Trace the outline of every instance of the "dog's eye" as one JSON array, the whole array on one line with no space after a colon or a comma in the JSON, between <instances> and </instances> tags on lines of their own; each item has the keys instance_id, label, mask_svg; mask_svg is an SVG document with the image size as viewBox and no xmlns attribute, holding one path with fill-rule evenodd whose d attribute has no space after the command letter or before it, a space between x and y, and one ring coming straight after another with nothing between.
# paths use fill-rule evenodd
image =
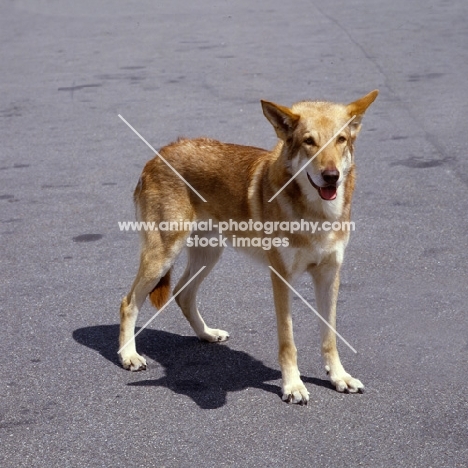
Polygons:
<instances>
[{"instance_id":1,"label":"dog's eye","mask_svg":"<svg viewBox=\"0 0 468 468\"><path fill-rule=\"evenodd\" d=\"M312 146L316 146L316 143L313 137L309 137L304 140L305 145L306 144Z\"/></svg>"},{"instance_id":2,"label":"dog's eye","mask_svg":"<svg viewBox=\"0 0 468 468\"><path fill-rule=\"evenodd\" d=\"M340 143L345 143L347 140L345 136L340 136L337 138L337 142Z\"/></svg>"}]
</instances>

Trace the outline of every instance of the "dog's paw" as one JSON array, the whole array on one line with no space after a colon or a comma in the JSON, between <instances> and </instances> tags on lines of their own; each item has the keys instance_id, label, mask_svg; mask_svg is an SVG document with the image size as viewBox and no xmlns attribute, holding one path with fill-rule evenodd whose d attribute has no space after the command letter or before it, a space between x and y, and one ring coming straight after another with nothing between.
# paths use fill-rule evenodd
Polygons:
<instances>
[{"instance_id":1,"label":"dog's paw","mask_svg":"<svg viewBox=\"0 0 468 468\"><path fill-rule=\"evenodd\" d=\"M327 365L326 369L329 376L331 382L335 387L338 392L353 393L364 393L365 388L361 381L352 377L351 375L345 372L337 373L330 372Z\"/></svg>"},{"instance_id":2,"label":"dog's paw","mask_svg":"<svg viewBox=\"0 0 468 468\"><path fill-rule=\"evenodd\" d=\"M217 329L213 329L207 328L204 332L199 335L199 339L210 342L223 342L228 340L229 338L229 333L225 331Z\"/></svg>"},{"instance_id":3,"label":"dog's paw","mask_svg":"<svg viewBox=\"0 0 468 468\"><path fill-rule=\"evenodd\" d=\"M121 357L121 361L124 368L131 371L137 371L146 370L147 363L145 358L137 353L132 354L124 357L124 356Z\"/></svg>"},{"instance_id":4,"label":"dog's paw","mask_svg":"<svg viewBox=\"0 0 468 468\"><path fill-rule=\"evenodd\" d=\"M294 384L284 385L283 390L282 400L288 403L298 404L303 405L307 405L309 400L309 393L306 388L304 384L300 380L300 382Z\"/></svg>"}]
</instances>

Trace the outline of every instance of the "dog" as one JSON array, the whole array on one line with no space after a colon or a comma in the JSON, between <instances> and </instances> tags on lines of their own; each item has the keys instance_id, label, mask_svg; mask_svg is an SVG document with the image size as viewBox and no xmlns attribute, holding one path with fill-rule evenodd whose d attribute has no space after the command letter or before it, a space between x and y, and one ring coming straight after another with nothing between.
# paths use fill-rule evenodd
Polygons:
<instances>
[{"instance_id":1,"label":"dog","mask_svg":"<svg viewBox=\"0 0 468 468\"><path fill-rule=\"evenodd\" d=\"M319 101L301 101L290 108L266 101L261 101L264 115L273 126L278 138L276 146L270 151L254 147L224 143L207 138L181 139L162 148L159 154L146 164L134 193L137 220L157 223L183 220L194 221L239 222L250 220L258 222L307 220L322 223L346 222L350 220L350 210L355 181L354 145L362 124L363 115L378 95L378 89L348 104ZM307 404L310 395L300 378L291 315L291 293L288 285L307 271L313 280L318 312L330 326L321 323L321 351L325 369L333 386L340 392L363 392L364 385L345 371L339 357L336 342L336 306L339 287L339 275L350 230L284 233L277 225L274 236L281 240L267 249L258 244L242 249L270 267L277 324L279 363L282 375L282 400L296 404ZM218 232L186 228L179 230L145 230L141 232L140 266L130 292L122 300L120 311L120 359L124 368L133 371L146 370L146 359L136 352L134 332L137 315L148 295L155 308L160 308L169 300L171 268L180 252L187 246L188 262L185 272L173 291L176 301L199 339L211 342L223 342L230 337L226 331L211 328L206 325L196 305L196 291L222 255L223 244L215 242ZM232 243L238 233L233 228L223 233ZM192 240L198 237L206 239L208 247L196 246ZM255 231L241 233L249 239L260 234Z\"/></svg>"}]
</instances>

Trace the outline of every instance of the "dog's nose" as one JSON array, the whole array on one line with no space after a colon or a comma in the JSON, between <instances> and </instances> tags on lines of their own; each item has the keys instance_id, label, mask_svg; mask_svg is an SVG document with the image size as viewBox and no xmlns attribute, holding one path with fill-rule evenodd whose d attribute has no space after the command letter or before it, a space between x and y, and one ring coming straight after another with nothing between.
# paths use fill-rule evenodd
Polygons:
<instances>
[{"instance_id":1,"label":"dog's nose","mask_svg":"<svg viewBox=\"0 0 468 468\"><path fill-rule=\"evenodd\" d=\"M336 169L325 169L322 173L322 177L324 181L328 184L334 184L338 181L340 174L338 170Z\"/></svg>"}]
</instances>

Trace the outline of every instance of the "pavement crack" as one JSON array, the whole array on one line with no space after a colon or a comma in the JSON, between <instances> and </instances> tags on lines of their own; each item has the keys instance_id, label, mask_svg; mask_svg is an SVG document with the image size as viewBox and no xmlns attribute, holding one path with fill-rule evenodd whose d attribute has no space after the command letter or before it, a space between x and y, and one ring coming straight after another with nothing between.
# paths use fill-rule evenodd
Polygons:
<instances>
[{"instance_id":1,"label":"pavement crack","mask_svg":"<svg viewBox=\"0 0 468 468\"><path fill-rule=\"evenodd\" d=\"M447 151L436 136L428 131L425 126L423 121L412 111L411 107L406 100L401 98L399 94L395 90L390 83L390 79L382 66L365 48L361 43L356 40L346 27L339 22L336 18L328 14L314 2L314 6L321 15L326 18L344 33L348 38L361 52L364 57L371 62L384 79L384 87L389 91L393 98L404 110L415 124L422 132L426 141L431 145L442 161L450 166L456 166L456 159L450 154ZM468 183L462 177L463 183Z\"/></svg>"}]
</instances>

